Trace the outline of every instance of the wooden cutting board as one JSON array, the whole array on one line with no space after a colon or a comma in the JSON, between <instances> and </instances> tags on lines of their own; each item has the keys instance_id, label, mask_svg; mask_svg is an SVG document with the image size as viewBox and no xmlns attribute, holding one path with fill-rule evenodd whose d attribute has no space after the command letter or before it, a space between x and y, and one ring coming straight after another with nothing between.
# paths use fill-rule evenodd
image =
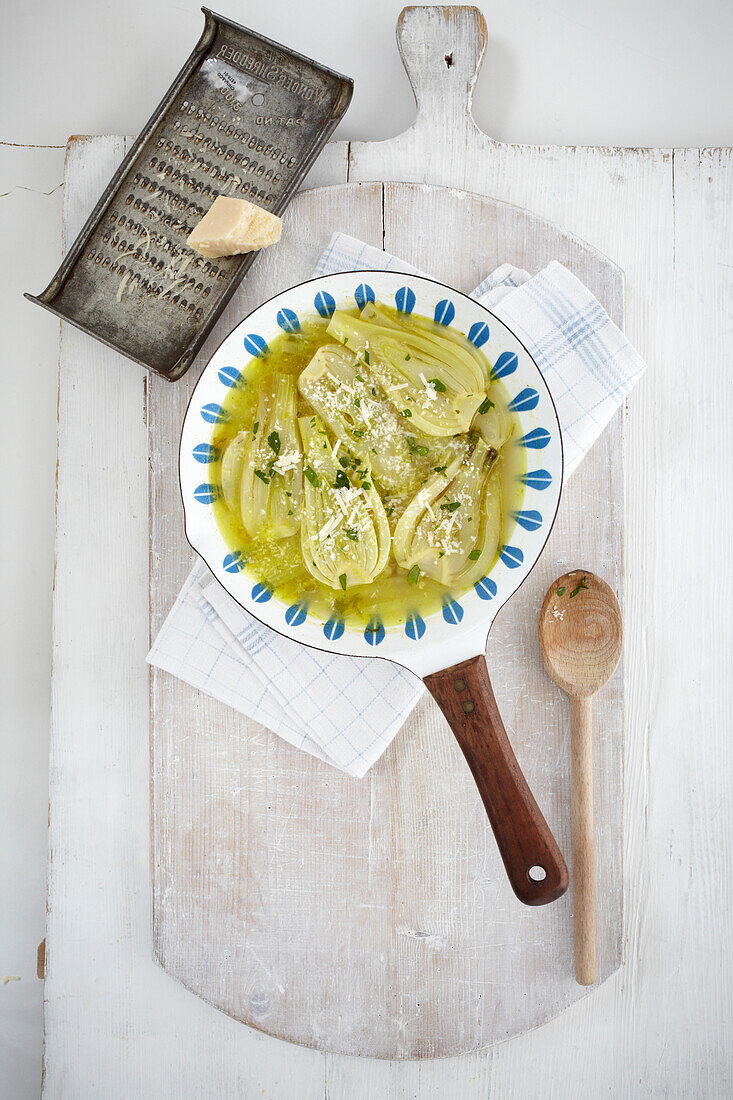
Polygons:
<instances>
[{"instance_id":1,"label":"wooden cutting board","mask_svg":"<svg viewBox=\"0 0 733 1100\"><path fill-rule=\"evenodd\" d=\"M414 1058L462 1053L529 1030L585 994L573 979L571 890L558 904L533 910L521 906L510 890L479 798L461 753L432 701L423 700L385 755L363 781L353 780L293 749L264 729L162 672L151 670L152 866L155 956L167 973L231 1016L279 1037L324 1050L389 1058ZM529 211L475 193L495 191L496 173L512 169L513 153L479 132L470 115L471 94L487 38L482 16L473 8L411 8L401 16L397 40L418 100L418 120L408 132L386 142L331 145L317 166L317 181L338 184L302 192L288 210L281 245L259 258L194 369L175 387L151 376L146 386L150 456L150 631L154 636L194 561L184 537L177 474L178 437L185 407L204 362L224 333L266 297L310 275L332 232L339 229L386 249L466 292L505 259L533 271L553 258L562 261L591 288L619 324L623 318L623 274L608 258ZM540 563L494 625L487 653L492 680L516 753L565 854L571 853L568 714L565 702L543 673L537 639L537 614L551 577L577 565L600 574L623 596L623 416L618 415L566 488L558 522ZM619 671L597 702L596 789L599 981L622 963L622 861L623 673ZM527 157L520 170L530 173L540 168Z\"/></svg>"}]
</instances>

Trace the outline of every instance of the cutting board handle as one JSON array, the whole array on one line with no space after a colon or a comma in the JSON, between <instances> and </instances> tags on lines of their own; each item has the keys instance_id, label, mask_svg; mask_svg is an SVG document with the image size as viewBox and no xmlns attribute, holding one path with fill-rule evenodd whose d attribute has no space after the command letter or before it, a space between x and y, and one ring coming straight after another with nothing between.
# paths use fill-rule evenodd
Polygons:
<instances>
[{"instance_id":1,"label":"cutting board handle","mask_svg":"<svg viewBox=\"0 0 733 1100\"><path fill-rule=\"evenodd\" d=\"M512 887L519 900L528 905L540 905L554 901L567 890L569 878L565 861L523 775L510 744L493 694L485 659L480 655L425 677L425 683L448 721L472 772L485 807Z\"/></svg>"},{"instance_id":2,"label":"cutting board handle","mask_svg":"<svg viewBox=\"0 0 733 1100\"><path fill-rule=\"evenodd\" d=\"M478 8L471 6L410 6L403 9L397 21L396 33L399 51L413 90L418 110L416 125L445 133L460 126L478 130L471 114L471 105L478 72L487 46L488 34L485 19Z\"/></svg>"}]
</instances>

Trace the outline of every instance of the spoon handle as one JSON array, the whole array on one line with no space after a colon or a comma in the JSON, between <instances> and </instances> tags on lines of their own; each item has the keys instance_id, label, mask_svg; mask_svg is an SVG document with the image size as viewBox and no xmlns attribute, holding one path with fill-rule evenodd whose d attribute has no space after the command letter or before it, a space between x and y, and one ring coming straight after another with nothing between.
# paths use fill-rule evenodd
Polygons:
<instances>
[{"instance_id":1,"label":"spoon handle","mask_svg":"<svg viewBox=\"0 0 733 1100\"><path fill-rule=\"evenodd\" d=\"M492 690L485 659L482 655L427 676L424 681L448 721L472 772L485 807L512 887L519 900L528 905L539 905L554 901L566 891L568 884L568 871L561 853L521 771L506 734Z\"/></svg>"},{"instance_id":2,"label":"spoon handle","mask_svg":"<svg viewBox=\"0 0 733 1100\"><path fill-rule=\"evenodd\" d=\"M575 950L575 969L577 982L582 985L592 985L596 977L595 935L594 829L592 702L592 697L571 699L572 811Z\"/></svg>"}]
</instances>

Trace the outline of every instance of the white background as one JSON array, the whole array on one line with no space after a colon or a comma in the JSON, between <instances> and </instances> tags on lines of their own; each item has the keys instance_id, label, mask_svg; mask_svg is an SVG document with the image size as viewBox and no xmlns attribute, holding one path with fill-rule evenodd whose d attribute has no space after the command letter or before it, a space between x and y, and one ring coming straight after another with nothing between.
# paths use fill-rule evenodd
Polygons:
<instances>
[{"instance_id":1,"label":"white background","mask_svg":"<svg viewBox=\"0 0 733 1100\"><path fill-rule=\"evenodd\" d=\"M36 948L44 935L44 916L53 561L57 322L21 297L22 290L41 291L58 264L63 146L70 133L137 133L201 33L202 18L196 3L131 0L46 0L11 5L5 1L0 65L2 125L0 132L1 348L0 437L4 467L0 583L0 976L17 975L21 980L0 984L0 1097L14 1100L38 1095L41 1069L42 984L35 978ZM732 4L723 0L612 0L505 0L479 4L489 24L489 47L476 93L475 116L482 128L498 139L515 142L676 146L733 144ZM413 99L394 45L394 25L401 6L400 0L319 0L211 1L216 9L355 78L354 100L337 136L370 139L397 134L413 120Z\"/></svg>"}]
</instances>

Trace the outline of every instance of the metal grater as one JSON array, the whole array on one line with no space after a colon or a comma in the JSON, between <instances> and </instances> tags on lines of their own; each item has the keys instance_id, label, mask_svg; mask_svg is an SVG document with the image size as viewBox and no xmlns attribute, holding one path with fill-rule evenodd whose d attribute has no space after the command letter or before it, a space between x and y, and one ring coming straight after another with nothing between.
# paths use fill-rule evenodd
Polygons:
<instances>
[{"instance_id":1,"label":"metal grater","mask_svg":"<svg viewBox=\"0 0 733 1100\"><path fill-rule=\"evenodd\" d=\"M48 287L38 296L25 296L144 366L174 381L185 373L225 305L257 256L257 252L210 261L187 248L185 239L219 194L242 198L281 215L349 105L354 82L203 7L205 26L199 43L113 177Z\"/></svg>"}]
</instances>

